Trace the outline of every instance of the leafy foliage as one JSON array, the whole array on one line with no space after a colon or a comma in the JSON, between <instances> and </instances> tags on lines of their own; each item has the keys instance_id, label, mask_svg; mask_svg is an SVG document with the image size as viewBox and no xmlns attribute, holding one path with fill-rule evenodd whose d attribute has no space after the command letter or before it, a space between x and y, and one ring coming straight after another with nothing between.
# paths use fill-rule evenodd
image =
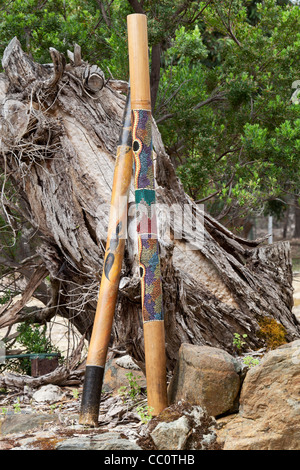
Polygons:
<instances>
[{"instance_id":1,"label":"leafy foliage","mask_svg":"<svg viewBox=\"0 0 300 470\"><path fill-rule=\"evenodd\" d=\"M13 2L6 1L0 12L0 43L2 50L14 36L18 37L24 50L38 62L45 63L50 61L49 47L53 47L66 54L67 50L73 50L74 43L80 44L83 57L93 63L109 65L114 69L109 59L113 58L119 64L118 71L122 70L122 65L126 65L124 73L128 76L127 54L125 44L126 39L124 34L126 23L126 15L131 12L128 7L122 6L122 2L117 2L113 7L114 19L109 27L105 22L98 6L98 2L94 0L87 2L80 0L72 0L67 2L63 0L28 0L24 1L14 0ZM118 17L123 18L123 29L119 33Z\"/></svg>"},{"instance_id":2,"label":"leafy foliage","mask_svg":"<svg viewBox=\"0 0 300 470\"><path fill-rule=\"evenodd\" d=\"M246 344L246 342L242 340L245 339L246 339L248 335L247 334L243 334L242 336L238 333L234 333L233 344L238 350L241 350Z\"/></svg>"},{"instance_id":3,"label":"leafy foliage","mask_svg":"<svg viewBox=\"0 0 300 470\"><path fill-rule=\"evenodd\" d=\"M178 163L178 172L187 191L196 199L205 198L211 194L217 195L207 207L218 213L227 206L242 215L252 210L261 212L269 201L277 199L287 193L296 193L299 188L300 165L297 155L299 145L298 124L300 107L290 101L293 83L299 76L299 65L296 57L299 49L299 35L295 32L299 26L300 8L289 5L280 5L273 0L262 3L255 2L255 20L246 13L249 2L236 1L213 3L205 10L202 25L203 44L210 46L210 53L215 55L214 65L207 66L205 59L193 63L186 52L172 67L174 88L170 83L170 71L165 69L169 90L168 96L183 83L172 103L173 113L172 122L161 124L162 132L169 151ZM213 51L210 45L213 41L216 45Z\"/></svg>"},{"instance_id":4,"label":"leafy foliage","mask_svg":"<svg viewBox=\"0 0 300 470\"><path fill-rule=\"evenodd\" d=\"M121 396L123 397L124 401L129 400L129 399L134 400L139 396L141 392L141 388L137 381L137 379L141 378L141 376L136 377L131 373L133 372L130 372L126 374L126 376L128 380L128 386L124 386L120 387L118 391Z\"/></svg>"},{"instance_id":5,"label":"leafy foliage","mask_svg":"<svg viewBox=\"0 0 300 470\"><path fill-rule=\"evenodd\" d=\"M259 365L259 360L255 358L254 358L251 356L247 356L243 358L243 363L249 367L249 368L254 367L257 365Z\"/></svg>"},{"instance_id":6,"label":"leafy foliage","mask_svg":"<svg viewBox=\"0 0 300 470\"><path fill-rule=\"evenodd\" d=\"M47 325L33 324L28 321L25 322L21 323L17 326L18 338L18 342L21 346L25 348L24 351L26 353L48 353L59 352L59 349L52 344L51 341L47 335ZM18 360L18 370L26 374L30 375L31 371L31 364L30 359L22 358Z\"/></svg>"},{"instance_id":7,"label":"leafy foliage","mask_svg":"<svg viewBox=\"0 0 300 470\"><path fill-rule=\"evenodd\" d=\"M153 45L160 45L159 89L153 110L166 146L186 190L196 200L204 200L208 210L221 218L227 214L242 216L273 209L273 202L299 193L300 161L298 157L300 145L299 128L300 110L296 94L291 102L293 83L299 79L300 7L288 0L254 0L190 1L178 0L150 1L92 0L88 2L73 0L66 2L62 0L6 0L0 11L0 43L3 50L13 36L18 36L24 49L39 62L49 62L48 48L52 46L65 53L75 42L81 45L84 58L101 66L105 73L121 79L128 80L128 70L126 16L134 11L143 12L147 15L150 51Z\"/></svg>"}]
</instances>

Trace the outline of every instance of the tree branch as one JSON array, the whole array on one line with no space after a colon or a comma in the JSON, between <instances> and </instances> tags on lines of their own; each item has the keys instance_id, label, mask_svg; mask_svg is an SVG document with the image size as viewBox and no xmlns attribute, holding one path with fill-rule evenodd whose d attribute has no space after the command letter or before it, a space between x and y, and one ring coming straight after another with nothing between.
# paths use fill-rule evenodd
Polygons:
<instances>
[{"instance_id":1,"label":"tree branch","mask_svg":"<svg viewBox=\"0 0 300 470\"><path fill-rule=\"evenodd\" d=\"M225 100L224 94L220 93L221 94L214 95L199 103L192 107L192 110L196 110L201 108L213 102L217 101L221 101ZM157 125L158 124L162 122L175 116L179 111L177 111L175 112L166 114L156 120Z\"/></svg>"},{"instance_id":2,"label":"tree branch","mask_svg":"<svg viewBox=\"0 0 300 470\"><path fill-rule=\"evenodd\" d=\"M206 196L206 197L199 200L195 201L196 204L199 204L204 202L212 198L217 195L225 188L226 188L231 185L232 182L234 178L236 172L234 171L230 179L227 184L226 184L224 188L223 187L220 189L211 194L212 195Z\"/></svg>"},{"instance_id":3,"label":"tree branch","mask_svg":"<svg viewBox=\"0 0 300 470\"><path fill-rule=\"evenodd\" d=\"M216 4L216 9L219 17L223 25L226 30L230 35L236 44L240 47L242 47L242 45L235 35L235 34L232 29L230 18L231 12L232 2L231 2L229 10L228 25L222 16L217 5Z\"/></svg>"},{"instance_id":4,"label":"tree branch","mask_svg":"<svg viewBox=\"0 0 300 470\"><path fill-rule=\"evenodd\" d=\"M145 13L139 1L137 0L128 0L129 4L131 5L135 12L136 13L145 14Z\"/></svg>"},{"instance_id":5,"label":"tree branch","mask_svg":"<svg viewBox=\"0 0 300 470\"><path fill-rule=\"evenodd\" d=\"M218 157L215 162L217 163L218 162L225 156L230 153L234 153L241 150L241 148L236 148L232 150L229 150L225 152Z\"/></svg>"},{"instance_id":6,"label":"tree branch","mask_svg":"<svg viewBox=\"0 0 300 470\"><path fill-rule=\"evenodd\" d=\"M193 24L201 15L205 9L209 6L210 3L211 5L212 0L209 0L204 6L196 15L196 16L189 21L189 24Z\"/></svg>"},{"instance_id":7,"label":"tree branch","mask_svg":"<svg viewBox=\"0 0 300 470\"><path fill-rule=\"evenodd\" d=\"M0 310L0 328L6 327L16 323L17 315L20 311L26 304L32 296L34 292L48 274L48 271L42 263L36 270L31 277L24 291L20 300L19 300L9 308L7 304L3 305Z\"/></svg>"},{"instance_id":8,"label":"tree branch","mask_svg":"<svg viewBox=\"0 0 300 470\"><path fill-rule=\"evenodd\" d=\"M159 107L160 108L165 108L169 103L178 93L182 87L184 85L190 81L192 80L190 79L186 80L184 80L179 86L171 95L167 100L163 101L162 102ZM164 95L165 97L165 94Z\"/></svg>"},{"instance_id":9,"label":"tree branch","mask_svg":"<svg viewBox=\"0 0 300 470\"><path fill-rule=\"evenodd\" d=\"M100 0L96 0L97 3L99 7L102 14L104 20L106 24L110 29L111 26L111 20L106 11L102 1Z\"/></svg>"}]
</instances>

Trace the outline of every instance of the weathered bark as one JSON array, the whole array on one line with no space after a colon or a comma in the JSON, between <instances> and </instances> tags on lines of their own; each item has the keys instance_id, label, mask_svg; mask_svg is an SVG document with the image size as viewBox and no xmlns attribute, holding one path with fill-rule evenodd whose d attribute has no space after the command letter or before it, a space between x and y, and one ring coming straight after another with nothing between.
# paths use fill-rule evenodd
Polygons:
<instances>
[{"instance_id":1,"label":"weathered bark","mask_svg":"<svg viewBox=\"0 0 300 470\"><path fill-rule=\"evenodd\" d=\"M49 273L52 289L44 316L49 319L54 311L71 320L82 333L90 334L97 300L100 277L102 270L108 212L103 212L103 205L110 202L115 155L125 101L126 82L106 81L101 70L82 61L78 45L74 54L68 52L69 64L58 51L50 50L54 66L34 64L23 52L17 39L13 39L5 51L3 58L4 75L0 76L1 142L1 166L6 175L13 183L19 200L13 207L36 229L37 251L41 263ZM171 219L171 239L160 239L164 302L168 369L173 368L181 342L221 347L232 353L232 339L235 332L248 334L248 344L254 348L262 346L262 339L257 335L259 319L264 316L273 317L285 326L288 340L294 340L300 336L300 326L292 312L292 274L289 243L281 243L270 246L259 246L259 242L243 240L229 231L207 214L202 214L204 221L204 243L198 235L190 248L189 237L194 234L192 223L185 223L183 236L177 240L178 221ZM144 354L139 280L136 273L137 253L135 241L134 198L131 197L128 225L128 237L112 339L114 346L119 349L125 348L137 362L144 363ZM191 199L185 194L163 145L157 126L153 121L153 141L156 154L156 174L158 213L164 206L187 207L195 212L197 208ZM0 327L9 323L8 311L0 313ZM165 229L165 215L158 216L160 233ZM11 316L11 323L24 319L22 312ZM195 220L200 224L201 214L197 213ZM11 202L4 199L3 204L7 207Z\"/></svg>"},{"instance_id":2,"label":"weathered bark","mask_svg":"<svg viewBox=\"0 0 300 470\"><path fill-rule=\"evenodd\" d=\"M1 307L0 306L1 326L4 327L9 326L14 323L22 319L22 314L20 314L23 308L26 304L31 298L37 288L44 279L48 273L48 271L43 263L42 265L38 266L31 276L20 300L10 306L5 304Z\"/></svg>"},{"instance_id":3,"label":"weathered bark","mask_svg":"<svg viewBox=\"0 0 300 470\"><path fill-rule=\"evenodd\" d=\"M56 368L53 372L43 375L39 377L35 377L13 373L8 372L0 375L0 386L4 388L15 389L23 389L25 385L34 388L38 388L44 385L53 384L63 386L80 385L82 381L82 377L84 374L84 369L80 369L72 371L64 366L61 366Z\"/></svg>"}]
</instances>

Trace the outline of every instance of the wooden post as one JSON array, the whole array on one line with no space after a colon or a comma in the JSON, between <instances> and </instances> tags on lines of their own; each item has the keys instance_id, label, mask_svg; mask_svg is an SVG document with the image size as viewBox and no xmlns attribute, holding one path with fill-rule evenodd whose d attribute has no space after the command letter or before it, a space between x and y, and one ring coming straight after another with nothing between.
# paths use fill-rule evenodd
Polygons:
<instances>
[{"instance_id":1,"label":"wooden post","mask_svg":"<svg viewBox=\"0 0 300 470\"><path fill-rule=\"evenodd\" d=\"M128 194L132 176L132 144L131 121L130 94L128 94L127 102L125 107L123 125L117 150L117 156L115 166L113 182L110 213L104 265L93 329L87 358L79 424L97 426L104 372L118 292L119 282L124 252L127 229Z\"/></svg>"},{"instance_id":2,"label":"wooden post","mask_svg":"<svg viewBox=\"0 0 300 470\"><path fill-rule=\"evenodd\" d=\"M268 240L268 244L272 244L273 242L273 217L274 216L270 215L268 217L268 233L269 237Z\"/></svg>"},{"instance_id":3,"label":"wooden post","mask_svg":"<svg viewBox=\"0 0 300 470\"><path fill-rule=\"evenodd\" d=\"M152 154L151 106L148 49L147 20L144 14L132 14L127 17L130 78L131 88L132 132L132 143L135 172L134 176L135 188L135 197L137 213L137 228L139 252L139 259L142 294L142 306L147 388L148 405L152 410L153 415L156 415L168 406L167 399L165 340L162 295L161 275L157 234L157 227L155 207L155 189L154 170Z\"/></svg>"}]
</instances>

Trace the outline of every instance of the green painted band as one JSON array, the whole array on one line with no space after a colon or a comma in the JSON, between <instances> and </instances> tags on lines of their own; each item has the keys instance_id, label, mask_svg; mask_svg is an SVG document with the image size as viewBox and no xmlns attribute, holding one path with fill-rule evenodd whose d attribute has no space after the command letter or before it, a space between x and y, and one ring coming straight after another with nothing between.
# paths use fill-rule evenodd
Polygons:
<instances>
[{"instance_id":1,"label":"green painted band","mask_svg":"<svg viewBox=\"0 0 300 470\"><path fill-rule=\"evenodd\" d=\"M151 189L138 189L136 190L135 191L135 200L136 204L140 204L143 201L150 205L156 202L156 195L155 190Z\"/></svg>"}]
</instances>

